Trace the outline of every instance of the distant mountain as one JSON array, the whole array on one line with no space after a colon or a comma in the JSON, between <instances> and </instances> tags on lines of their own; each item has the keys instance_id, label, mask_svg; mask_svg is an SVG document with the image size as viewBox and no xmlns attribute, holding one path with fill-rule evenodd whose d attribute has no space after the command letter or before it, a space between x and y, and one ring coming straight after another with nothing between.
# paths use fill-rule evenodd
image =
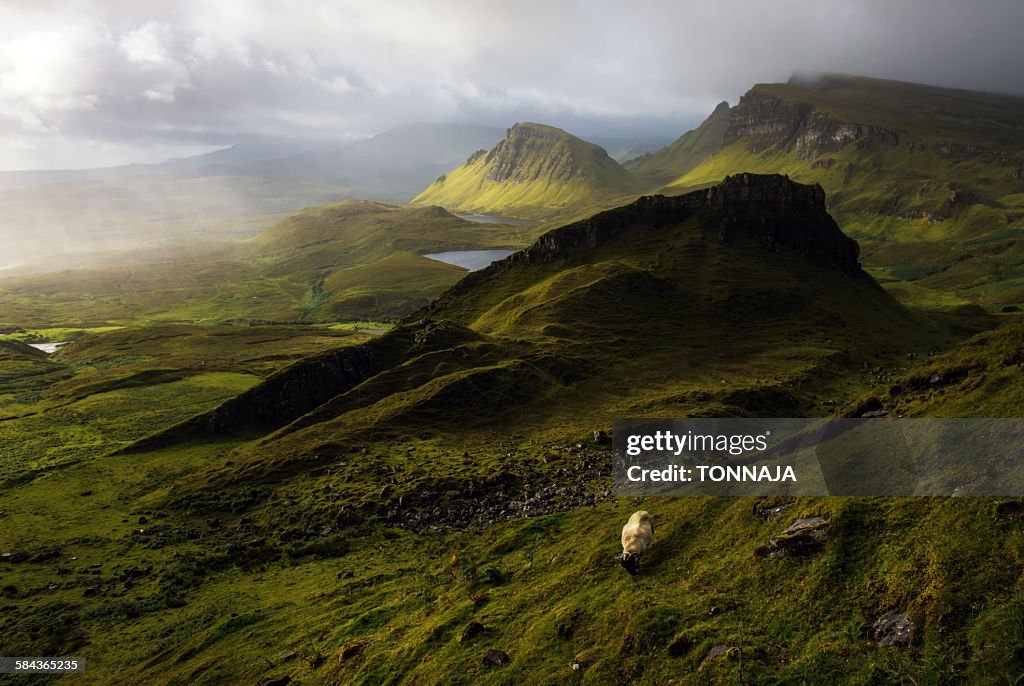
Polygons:
<instances>
[{"instance_id":1,"label":"distant mountain","mask_svg":"<svg viewBox=\"0 0 1024 686\"><path fill-rule=\"evenodd\" d=\"M24 188L59 183L77 183L103 181L142 176L176 175L206 168L236 166L293 156L316 144L282 140L270 140L261 142L233 145L204 154L170 159L163 162L150 164L132 164L90 169L54 170L0 171L0 190Z\"/></svg>"},{"instance_id":2,"label":"distant mountain","mask_svg":"<svg viewBox=\"0 0 1024 686\"><path fill-rule=\"evenodd\" d=\"M638 191L641 184L600 147L556 128L534 123L520 123L509 129L504 138L488 150L481 149L471 155L462 166L438 177L436 181L414 199L414 203L439 205L448 208L478 213L531 218L545 218L599 204L606 204Z\"/></svg>"},{"instance_id":3,"label":"distant mountain","mask_svg":"<svg viewBox=\"0 0 1024 686\"><path fill-rule=\"evenodd\" d=\"M612 135L608 136L600 135L586 137L592 142L604 148L612 158L621 164L641 156L660 150L672 141L671 136L647 136L639 134L634 136L618 136Z\"/></svg>"},{"instance_id":4,"label":"distant mountain","mask_svg":"<svg viewBox=\"0 0 1024 686\"><path fill-rule=\"evenodd\" d=\"M254 235L299 209L348 198L360 198L403 203L479 147L492 145L501 135L501 129L459 125L415 124L382 133L370 139L346 144L318 142L315 150L304 150L296 144L284 142L237 146L198 156L172 160L156 165L131 165L106 169L0 173L0 237L6 246L0 257L0 268L46 256L115 249L128 249L154 241L238 238ZM21 266L21 271L44 271L48 265L68 263L51 259L42 264ZM20 187L3 189L4 180Z\"/></svg>"},{"instance_id":5,"label":"distant mountain","mask_svg":"<svg viewBox=\"0 0 1024 686\"><path fill-rule=\"evenodd\" d=\"M829 207L843 228L863 244L865 264L902 299L930 305L974 301L993 308L1024 303L1024 285L1018 276L1024 265L1024 253L1018 248L1024 235L1024 102L1023 98L844 75L795 77L785 84L756 84L728 113L721 104L706 122L663 151L629 162L627 169L672 193L705 186L737 172L784 173L801 182L821 184L829 198Z\"/></svg>"},{"instance_id":6,"label":"distant mountain","mask_svg":"<svg viewBox=\"0 0 1024 686\"><path fill-rule=\"evenodd\" d=\"M493 145L503 134L498 128L449 124L414 124L387 131L368 139L339 147L309 152L281 159L255 163L238 169L239 173L254 176L307 181L346 188L344 197L371 199L386 202L406 202L439 174L458 164L476 149Z\"/></svg>"}]
</instances>

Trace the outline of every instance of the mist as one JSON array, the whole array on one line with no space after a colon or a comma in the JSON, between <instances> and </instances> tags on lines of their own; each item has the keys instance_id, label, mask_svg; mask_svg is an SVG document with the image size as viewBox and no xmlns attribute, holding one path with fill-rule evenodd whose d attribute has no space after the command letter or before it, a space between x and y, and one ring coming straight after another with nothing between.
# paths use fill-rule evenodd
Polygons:
<instances>
[{"instance_id":1,"label":"mist","mask_svg":"<svg viewBox=\"0 0 1024 686\"><path fill-rule=\"evenodd\" d=\"M372 6L356 2L86 2L7 3L0 12L0 169L76 168L133 162L152 162L254 137L294 136L350 142L411 121L460 122L506 127L516 121L539 120L591 137L641 132L656 136L678 135L698 122L721 100L733 102L755 82L785 80L793 72L836 71L965 88L1022 93L1024 4L1008 0L977 3L923 0L816 3L789 0L771 3L734 0L710 4L663 2L633 3L575 0L512 3L406 2Z\"/></svg>"}]
</instances>

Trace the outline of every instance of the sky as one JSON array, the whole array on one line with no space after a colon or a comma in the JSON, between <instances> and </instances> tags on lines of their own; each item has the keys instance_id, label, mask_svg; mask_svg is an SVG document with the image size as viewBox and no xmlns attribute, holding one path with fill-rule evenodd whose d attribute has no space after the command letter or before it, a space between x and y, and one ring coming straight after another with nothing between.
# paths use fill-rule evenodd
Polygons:
<instances>
[{"instance_id":1,"label":"sky","mask_svg":"<svg viewBox=\"0 0 1024 686\"><path fill-rule=\"evenodd\" d=\"M694 126L722 99L734 103L753 83L785 81L793 72L841 72L1024 95L1024 3L1020 0L720 0L712 1L596 0L366 0L356 1L198 0L0 0L0 169L79 168L158 160L197 153L238 142L278 137L339 141L358 139L414 121L459 122L503 126L526 120L552 124L585 136L675 136Z\"/></svg>"}]
</instances>

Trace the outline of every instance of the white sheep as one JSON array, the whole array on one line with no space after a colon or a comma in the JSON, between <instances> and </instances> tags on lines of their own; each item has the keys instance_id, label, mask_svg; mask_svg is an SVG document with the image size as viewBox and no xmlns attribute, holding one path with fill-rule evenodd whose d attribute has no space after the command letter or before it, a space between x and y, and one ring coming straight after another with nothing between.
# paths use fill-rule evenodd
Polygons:
<instances>
[{"instance_id":1,"label":"white sheep","mask_svg":"<svg viewBox=\"0 0 1024 686\"><path fill-rule=\"evenodd\" d=\"M653 538L654 530L652 518L647 511L638 511L633 513L622 530L621 539L623 550L622 554L618 559L624 568L632 575L636 574L639 564L639 560L650 544Z\"/></svg>"}]
</instances>

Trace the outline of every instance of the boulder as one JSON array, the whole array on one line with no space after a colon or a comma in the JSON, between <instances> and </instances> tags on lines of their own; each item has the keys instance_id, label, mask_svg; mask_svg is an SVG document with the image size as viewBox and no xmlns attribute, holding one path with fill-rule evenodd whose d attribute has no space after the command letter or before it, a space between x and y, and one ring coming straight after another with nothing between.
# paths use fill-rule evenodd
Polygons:
<instances>
[{"instance_id":1,"label":"boulder","mask_svg":"<svg viewBox=\"0 0 1024 686\"><path fill-rule=\"evenodd\" d=\"M483 659L484 664L496 666L500 666L508 663L512 659L505 651L492 648L487 651Z\"/></svg>"},{"instance_id":2,"label":"boulder","mask_svg":"<svg viewBox=\"0 0 1024 686\"><path fill-rule=\"evenodd\" d=\"M828 538L827 531L829 521L822 517L812 517L797 520L779 534L773 537L768 544L768 556L806 555L820 551L824 546Z\"/></svg>"},{"instance_id":3,"label":"boulder","mask_svg":"<svg viewBox=\"0 0 1024 686\"><path fill-rule=\"evenodd\" d=\"M883 615L873 623L873 634L879 646L901 648L909 646L914 625L908 617L907 613L894 610Z\"/></svg>"},{"instance_id":4,"label":"boulder","mask_svg":"<svg viewBox=\"0 0 1024 686\"><path fill-rule=\"evenodd\" d=\"M474 621L469 624L466 627L463 631L460 638L460 642L467 642L486 631L486 628L479 622Z\"/></svg>"}]
</instances>

